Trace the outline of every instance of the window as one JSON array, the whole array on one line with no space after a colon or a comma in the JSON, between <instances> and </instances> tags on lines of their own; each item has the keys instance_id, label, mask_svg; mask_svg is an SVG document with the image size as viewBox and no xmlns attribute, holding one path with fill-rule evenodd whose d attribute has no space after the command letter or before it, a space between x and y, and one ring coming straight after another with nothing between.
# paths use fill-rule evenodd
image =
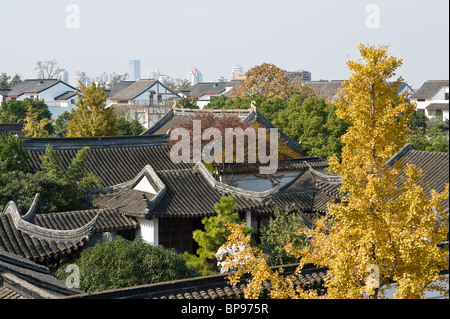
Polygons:
<instances>
[{"instance_id":1,"label":"window","mask_svg":"<svg viewBox=\"0 0 450 319\"><path fill-rule=\"evenodd\" d=\"M445 94L445 100L449 100L449 94L447 91Z\"/></svg>"},{"instance_id":2,"label":"window","mask_svg":"<svg viewBox=\"0 0 450 319\"><path fill-rule=\"evenodd\" d=\"M425 99L419 99L416 101L421 102L425 102Z\"/></svg>"},{"instance_id":3,"label":"window","mask_svg":"<svg viewBox=\"0 0 450 319\"><path fill-rule=\"evenodd\" d=\"M193 240L192 236L193 226L192 219L188 218L178 219L173 219L169 218L167 219L161 218L158 223L159 231L159 244L167 248L173 248L180 253L186 251L192 254L193 250Z\"/></svg>"}]
</instances>

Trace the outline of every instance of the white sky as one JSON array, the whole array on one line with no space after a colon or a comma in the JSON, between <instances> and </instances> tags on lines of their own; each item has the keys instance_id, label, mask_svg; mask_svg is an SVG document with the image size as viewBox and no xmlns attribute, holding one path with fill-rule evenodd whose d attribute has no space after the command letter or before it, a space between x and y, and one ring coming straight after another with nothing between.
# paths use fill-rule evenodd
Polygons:
<instances>
[{"instance_id":1,"label":"white sky","mask_svg":"<svg viewBox=\"0 0 450 319\"><path fill-rule=\"evenodd\" d=\"M229 79L232 65L241 64L245 70L264 62L269 62L287 70L305 69L311 72L313 80L325 79L336 80L348 78L346 61L358 58L358 43L388 45L392 54L403 59L404 64L397 74L417 89L426 80L449 79L449 0L227 0L149 0L1 0L0 28L3 32L0 44L0 71L12 75L17 72L26 78L36 78L35 64L39 60L57 60L59 66L69 71L71 85L75 79L77 71L84 71L92 78L104 72L128 72L128 59L141 59L141 74L144 78L149 69L158 68L161 73L174 77L185 78L192 67L197 67L203 74L204 81L213 81L222 75ZM68 4L75 4L80 11L78 28L67 28L66 21L71 12L65 12ZM374 4L379 8L380 28L367 28L366 19L374 12L365 12L369 4Z\"/></svg>"}]
</instances>

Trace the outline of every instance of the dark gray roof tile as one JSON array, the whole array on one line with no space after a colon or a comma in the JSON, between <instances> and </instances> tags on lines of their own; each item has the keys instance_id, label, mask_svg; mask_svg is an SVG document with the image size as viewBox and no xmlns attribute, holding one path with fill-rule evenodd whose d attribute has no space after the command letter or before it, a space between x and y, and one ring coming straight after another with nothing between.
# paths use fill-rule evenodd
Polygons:
<instances>
[{"instance_id":1,"label":"dark gray roof tile","mask_svg":"<svg viewBox=\"0 0 450 319\"><path fill-rule=\"evenodd\" d=\"M411 98L418 99L429 99L433 97L441 88L445 86L449 86L449 80L429 80L424 83L411 97Z\"/></svg>"},{"instance_id":2,"label":"dark gray roof tile","mask_svg":"<svg viewBox=\"0 0 450 319\"><path fill-rule=\"evenodd\" d=\"M127 86L111 97L111 99L116 100L131 100L148 90L158 82L157 80L151 79L140 79L142 80L137 80L137 81L128 86L124 85L125 86Z\"/></svg>"}]
</instances>

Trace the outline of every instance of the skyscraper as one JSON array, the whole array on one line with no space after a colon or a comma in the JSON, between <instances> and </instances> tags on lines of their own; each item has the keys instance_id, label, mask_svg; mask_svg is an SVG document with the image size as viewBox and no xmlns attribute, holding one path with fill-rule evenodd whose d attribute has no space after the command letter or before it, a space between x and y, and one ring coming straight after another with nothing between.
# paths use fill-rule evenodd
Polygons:
<instances>
[{"instance_id":1,"label":"skyscraper","mask_svg":"<svg viewBox=\"0 0 450 319\"><path fill-rule=\"evenodd\" d=\"M187 77L191 85L192 86L203 81L202 75L200 71L196 68L193 68L189 73Z\"/></svg>"},{"instance_id":2,"label":"skyscraper","mask_svg":"<svg viewBox=\"0 0 450 319\"><path fill-rule=\"evenodd\" d=\"M147 78L151 78L156 79L160 76L160 72L158 68L157 70L156 68L154 69L149 70L151 71L147 71Z\"/></svg>"},{"instance_id":3,"label":"skyscraper","mask_svg":"<svg viewBox=\"0 0 450 319\"><path fill-rule=\"evenodd\" d=\"M288 76L292 79L297 78L302 81L304 82L309 81L311 81L311 72L301 69L299 69L299 70L287 72Z\"/></svg>"},{"instance_id":4,"label":"skyscraper","mask_svg":"<svg viewBox=\"0 0 450 319\"><path fill-rule=\"evenodd\" d=\"M140 64L140 60L129 60L130 74L130 80L135 81L136 81L141 78Z\"/></svg>"},{"instance_id":5,"label":"skyscraper","mask_svg":"<svg viewBox=\"0 0 450 319\"><path fill-rule=\"evenodd\" d=\"M231 79L234 80L245 80L245 74L241 65L233 65L231 68Z\"/></svg>"}]
</instances>

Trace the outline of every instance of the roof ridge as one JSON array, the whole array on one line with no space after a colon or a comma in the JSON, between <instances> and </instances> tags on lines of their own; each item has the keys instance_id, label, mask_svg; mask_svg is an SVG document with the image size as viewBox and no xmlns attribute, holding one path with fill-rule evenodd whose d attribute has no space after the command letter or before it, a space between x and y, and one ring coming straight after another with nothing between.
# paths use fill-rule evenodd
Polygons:
<instances>
[{"instance_id":1,"label":"roof ridge","mask_svg":"<svg viewBox=\"0 0 450 319\"><path fill-rule=\"evenodd\" d=\"M259 200L263 200L269 196L279 191L281 184L278 185L268 190L259 192L257 191L252 191L228 185L222 182L216 180L209 172L204 164L200 162L195 164L194 168L199 171L211 186L217 189L234 194L253 198Z\"/></svg>"},{"instance_id":2,"label":"roof ridge","mask_svg":"<svg viewBox=\"0 0 450 319\"><path fill-rule=\"evenodd\" d=\"M15 202L10 200L6 206L2 214L8 214L11 218L14 224L15 228L35 238L47 240L53 240L57 242L74 242L82 240L89 237L101 212L98 213L93 219L83 226L75 229L67 230L55 230L39 226L23 219Z\"/></svg>"}]
</instances>

